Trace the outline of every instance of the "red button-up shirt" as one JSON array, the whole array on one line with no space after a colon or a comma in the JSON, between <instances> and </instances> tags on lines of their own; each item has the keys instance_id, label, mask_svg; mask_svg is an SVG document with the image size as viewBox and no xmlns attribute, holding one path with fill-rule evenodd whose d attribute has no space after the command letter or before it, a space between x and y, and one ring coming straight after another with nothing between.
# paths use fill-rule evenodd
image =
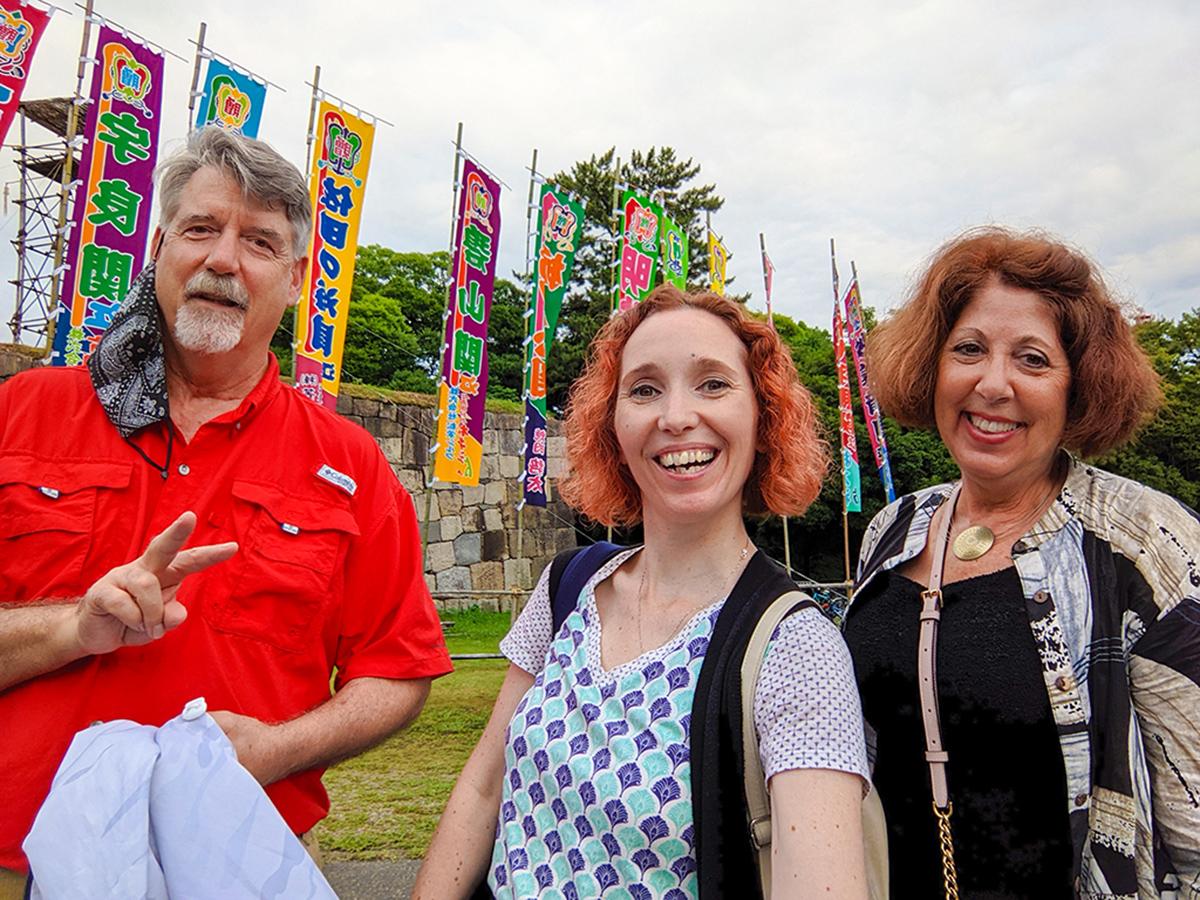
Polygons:
<instances>
[{"instance_id":1,"label":"red button-up shirt","mask_svg":"<svg viewBox=\"0 0 1200 900\"><path fill-rule=\"evenodd\" d=\"M150 426L124 441L98 404L86 369L43 369L18 375L0 387L0 605L80 596L106 572L141 555L150 539L188 509L199 519L189 546L236 540L240 550L233 559L185 579L177 598L189 609L186 623L156 642L83 659L0 693L0 867L26 869L20 846L74 733L95 721L125 718L156 726L178 713L189 699L204 695L209 709L228 709L273 723L295 717L330 698L330 676L336 667L338 684L363 676L403 679L438 676L451 670L437 616L424 583L415 511L409 498L368 433L282 386L273 356L261 381L237 409L205 423L189 442L175 429L168 459L167 425ZM329 810L319 768L296 774L266 788L292 830L309 830ZM131 444L156 463L169 463L165 479Z\"/></svg>"}]
</instances>

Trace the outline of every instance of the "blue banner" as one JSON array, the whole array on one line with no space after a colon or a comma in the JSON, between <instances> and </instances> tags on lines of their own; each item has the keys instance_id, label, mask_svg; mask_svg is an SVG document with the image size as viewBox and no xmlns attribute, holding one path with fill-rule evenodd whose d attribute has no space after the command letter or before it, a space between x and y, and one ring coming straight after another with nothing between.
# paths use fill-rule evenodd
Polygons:
<instances>
[{"instance_id":1,"label":"blue banner","mask_svg":"<svg viewBox=\"0 0 1200 900\"><path fill-rule=\"evenodd\" d=\"M257 137L267 86L250 76L235 70L213 57L209 62L195 127L200 128L212 124L236 131L249 138Z\"/></svg>"}]
</instances>

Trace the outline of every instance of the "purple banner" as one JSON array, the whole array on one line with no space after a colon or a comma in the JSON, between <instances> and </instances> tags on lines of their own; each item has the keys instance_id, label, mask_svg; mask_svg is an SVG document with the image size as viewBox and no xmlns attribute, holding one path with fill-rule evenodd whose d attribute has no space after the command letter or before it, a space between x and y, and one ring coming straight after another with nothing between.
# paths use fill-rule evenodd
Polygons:
<instances>
[{"instance_id":1,"label":"purple banner","mask_svg":"<svg viewBox=\"0 0 1200 900\"><path fill-rule=\"evenodd\" d=\"M73 205L69 241L62 278L51 361L53 365L77 365L87 359L144 262L152 208L153 172L156 159L162 90L163 56L104 25L100 26L89 111L81 133L84 138Z\"/></svg>"},{"instance_id":2,"label":"purple banner","mask_svg":"<svg viewBox=\"0 0 1200 900\"><path fill-rule=\"evenodd\" d=\"M471 159L464 159L453 255L451 261L451 295L446 318L441 382L439 392L438 436L434 454L434 479L467 485L478 485L482 458L483 422L488 372L487 331L496 267L500 229L499 184Z\"/></svg>"}]
</instances>

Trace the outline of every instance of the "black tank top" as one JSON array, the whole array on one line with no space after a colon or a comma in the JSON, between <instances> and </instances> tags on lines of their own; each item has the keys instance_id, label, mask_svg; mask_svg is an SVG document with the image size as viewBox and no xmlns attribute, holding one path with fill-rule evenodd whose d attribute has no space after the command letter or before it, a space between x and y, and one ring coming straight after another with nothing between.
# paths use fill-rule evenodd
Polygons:
<instances>
[{"instance_id":1,"label":"black tank top","mask_svg":"<svg viewBox=\"0 0 1200 900\"><path fill-rule=\"evenodd\" d=\"M948 772L959 887L963 898L1065 898L1073 896L1072 855L1066 802L1067 788L1062 754L1016 570L1012 567L944 586L944 602L938 642L937 671L944 748L949 752ZM855 597L844 634L853 657L866 719L879 735L874 777L888 821L892 897L942 897L941 865L919 709L916 660L921 585L893 572L881 572L862 594Z\"/></svg>"}]
</instances>

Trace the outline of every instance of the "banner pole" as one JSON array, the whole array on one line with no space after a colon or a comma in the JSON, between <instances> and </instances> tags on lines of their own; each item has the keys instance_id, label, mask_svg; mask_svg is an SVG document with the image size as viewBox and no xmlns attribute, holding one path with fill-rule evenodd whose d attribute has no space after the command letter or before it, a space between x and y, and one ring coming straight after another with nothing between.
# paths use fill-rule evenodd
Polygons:
<instances>
[{"instance_id":1,"label":"banner pole","mask_svg":"<svg viewBox=\"0 0 1200 900\"><path fill-rule=\"evenodd\" d=\"M763 273L764 291L767 302L768 321L774 327L772 310L769 301L769 286L764 233L760 232L760 259ZM785 567L790 574L792 570L791 562L789 528L788 527L788 516L781 516L783 538Z\"/></svg>"},{"instance_id":2,"label":"banner pole","mask_svg":"<svg viewBox=\"0 0 1200 900\"><path fill-rule=\"evenodd\" d=\"M315 137L314 132L316 111L318 104L318 98L321 69L320 65L315 65L312 83L312 91L306 140L305 179L307 183L311 179L312 157L312 147ZM298 342L296 336L301 305L299 301L292 308L292 378L295 379L298 354ZM315 264L316 260L309 260L310 266ZM316 227L316 221L312 227Z\"/></svg>"},{"instance_id":3,"label":"banner pole","mask_svg":"<svg viewBox=\"0 0 1200 900\"><path fill-rule=\"evenodd\" d=\"M517 541L516 556L518 560L524 560L523 547L523 514L524 504L522 503L517 506L516 514L517 520ZM517 615L517 594L514 593L510 609L510 627L516 621ZM518 564L518 582L523 589L523 579L520 574L521 567Z\"/></svg>"},{"instance_id":4,"label":"banner pole","mask_svg":"<svg viewBox=\"0 0 1200 900\"><path fill-rule=\"evenodd\" d=\"M461 121L457 124L454 157L452 195L452 208L449 245L450 259L447 272L448 277L444 303L443 324L449 313L450 293L454 282L453 271L454 261L453 257L457 220L460 169L461 161L463 125ZM422 526L422 567L424 571L428 541L428 525L431 512L435 479L433 453L432 448L428 462L429 467L426 479L425 514ZM434 412L434 431L436 436L438 416L438 410Z\"/></svg>"},{"instance_id":5,"label":"banner pole","mask_svg":"<svg viewBox=\"0 0 1200 900\"><path fill-rule=\"evenodd\" d=\"M763 275L765 303L766 301L769 322L773 325L773 310L770 303L770 287L767 263L767 258L764 233L760 232L759 236L760 240L761 264Z\"/></svg>"},{"instance_id":6,"label":"banner pole","mask_svg":"<svg viewBox=\"0 0 1200 900\"><path fill-rule=\"evenodd\" d=\"M532 151L529 186L527 198L527 222L525 268L524 276L527 292L525 319L526 323L534 313L534 298L535 284L531 277L531 240L533 227L533 203L537 173L538 150L535 146ZM523 375L522 379L524 412L522 434L524 440L528 418L529 398L528 389L532 356L532 348L523 351ZM516 559L523 559L523 510L526 504L523 496L524 480L518 481L521 488L521 496L516 503L517 535ZM510 614L510 623L515 623L517 612L517 601L514 593ZM518 565L518 586L524 590L525 584Z\"/></svg>"},{"instance_id":7,"label":"banner pole","mask_svg":"<svg viewBox=\"0 0 1200 900\"><path fill-rule=\"evenodd\" d=\"M316 110L319 100L319 88L321 69L320 65L315 65L312 85L312 94L310 102L310 110L306 144L306 167L305 174L307 179L311 174L312 147L315 137L314 131Z\"/></svg>"},{"instance_id":8,"label":"banner pole","mask_svg":"<svg viewBox=\"0 0 1200 900\"><path fill-rule=\"evenodd\" d=\"M46 334L46 350L51 351L54 345L54 335L61 295L61 269L65 255L64 240L73 174L74 152L73 147L78 126L78 111L83 102L82 95L88 60L93 10L93 0L86 0L84 7L84 21L77 73L76 90L68 111L59 207L54 243L54 276L51 280L50 312Z\"/></svg>"},{"instance_id":9,"label":"banner pole","mask_svg":"<svg viewBox=\"0 0 1200 900\"><path fill-rule=\"evenodd\" d=\"M188 104L188 130L189 134L194 128L195 117L194 113L203 55L206 32L206 22L201 21L196 46L196 51Z\"/></svg>"},{"instance_id":10,"label":"banner pole","mask_svg":"<svg viewBox=\"0 0 1200 900\"><path fill-rule=\"evenodd\" d=\"M621 161L618 155L615 160L614 177L610 220L613 236L612 262L610 268L610 314L615 313L619 308L617 283L621 236L620 231L620 217L618 213L618 205L620 201L620 192L619 188L621 173ZM608 533L611 542L611 526Z\"/></svg>"}]
</instances>

